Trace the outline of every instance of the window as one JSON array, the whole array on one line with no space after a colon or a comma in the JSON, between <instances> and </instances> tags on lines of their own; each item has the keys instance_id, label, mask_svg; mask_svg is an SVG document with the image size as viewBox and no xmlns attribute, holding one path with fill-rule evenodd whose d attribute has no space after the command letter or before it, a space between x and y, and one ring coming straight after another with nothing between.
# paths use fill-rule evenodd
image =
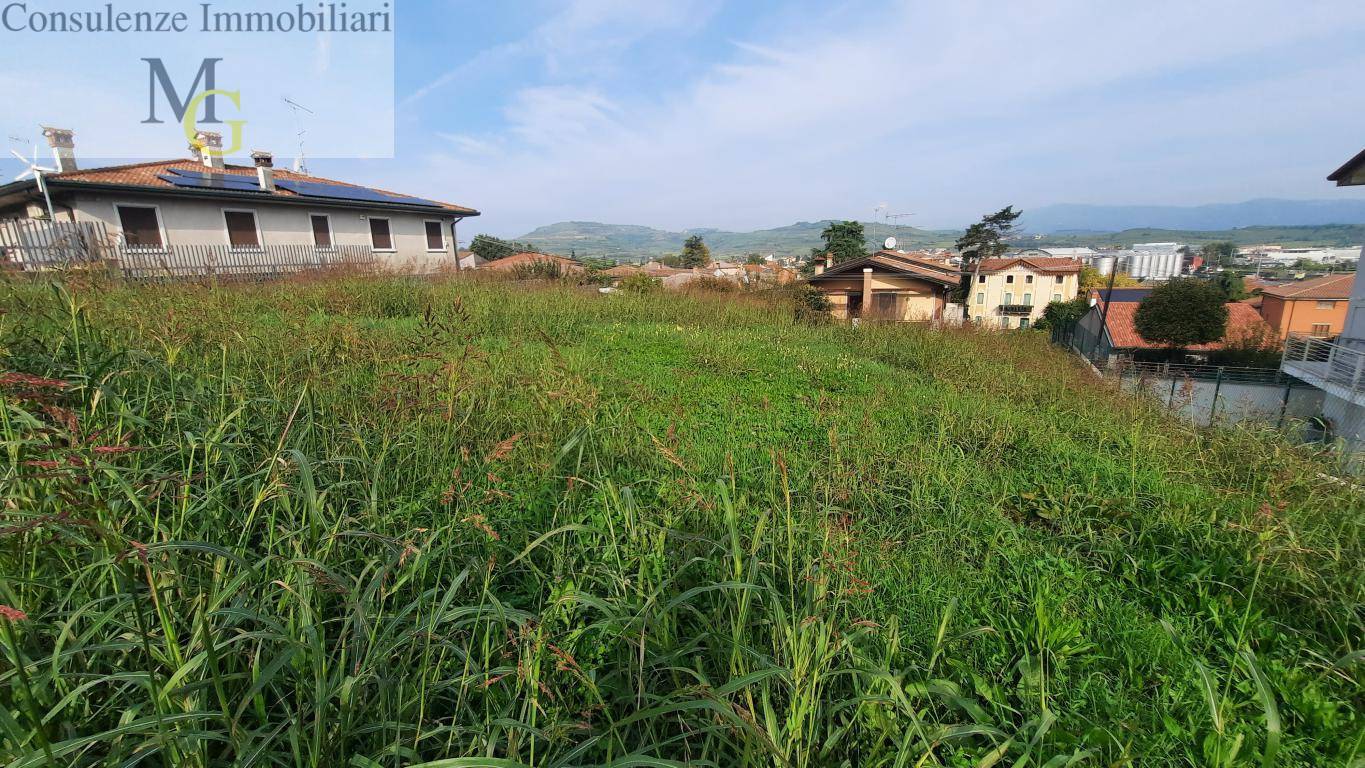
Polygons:
<instances>
[{"instance_id":1,"label":"window","mask_svg":"<svg viewBox=\"0 0 1365 768\"><path fill-rule=\"evenodd\" d=\"M1006 329L1010 328L1010 317L1003 317L1001 320L1001 326Z\"/></svg>"},{"instance_id":2,"label":"window","mask_svg":"<svg viewBox=\"0 0 1365 768\"><path fill-rule=\"evenodd\" d=\"M259 249L261 245L260 233L257 226L256 214L252 211L238 210L224 210L224 216L230 247L234 249Z\"/></svg>"},{"instance_id":3,"label":"window","mask_svg":"<svg viewBox=\"0 0 1365 768\"><path fill-rule=\"evenodd\" d=\"M1032 293L1024 293L1022 304L1030 306L1032 305Z\"/></svg>"},{"instance_id":4,"label":"window","mask_svg":"<svg viewBox=\"0 0 1365 768\"><path fill-rule=\"evenodd\" d=\"M985 275L980 275L978 278L978 282L982 284L986 283L987 281L987 276Z\"/></svg>"},{"instance_id":5,"label":"window","mask_svg":"<svg viewBox=\"0 0 1365 768\"><path fill-rule=\"evenodd\" d=\"M1324 310L1329 310L1334 309L1336 302L1334 301L1317 301L1317 309Z\"/></svg>"},{"instance_id":6,"label":"window","mask_svg":"<svg viewBox=\"0 0 1365 768\"><path fill-rule=\"evenodd\" d=\"M443 226L440 221L427 221L425 224L425 232L428 252L445 252L446 248L444 237Z\"/></svg>"},{"instance_id":7,"label":"window","mask_svg":"<svg viewBox=\"0 0 1365 768\"><path fill-rule=\"evenodd\" d=\"M1311 334L1313 337L1324 338L1331 336L1331 327L1329 323L1312 324Z\"/></svg>"},{"instance_id":8,"label":"window","mask_svg":"<svg viewBox=\"0 0 1365 768\"><path fill-rule=\"evenodd\" d=\"M311 226L315 247L322 249L331 249L334 245L330 217L326 215L318 214L314 214L310 216Z\"/></svg>"},{"instance_id":9,"label":"window","mask_svg":"<svg viewBox=\"0 0 1365 768\"><path fill-rule=\"evenodd\" d=\"M981 305L985 304L985 292L983 291L977 293L976 304Z\"/></svg>"},{"instance_id":10,"label":"window","mask_svg":"<svg viewBox=\"0 0 1365 768\"><path fill-rule=\"evenodd\" d=\"M1030 318L1026 317L1020 318L1019 329L1028 329L1030 326Z\"/></svg>"},{"instance_id":11,"label":"window","mask_svg":"<svg viewBox=\"0 0 1365 768\"><path fill-rule=\"evenodd\" d=\"M1052 302L1061 302L1063 299L1061 293L1054 293L1052 296Z\"/></svg>"},{"instance_id":12,"label":"window","mask_svg":"<svg viewBox=\"0 0 1365 768\"><path fill-rule=\"evenodd\" d=\"M1013 304L1013 296L1012 292L1005 292L1003 295L1003 299L1002 304L1007 305Z\"/></svg>"},{"instance_id":13,"label":"window","mask_svg":"<svg viewBox=\"0 0 1365 768\"><path fill-rule=\"evenodd\" d=\"M388 219L371 217L369 221L372 245L375 251L393 251L393 241L390 227L390 223Z\"/></svg>"},{"instance_id":14,"label":"window","mask_svg":"<svg viewBox=\"0 0 1365 768\"><path fill-rule=\"evenodd\" d=\"M1014 281L1014 276L1012 275L1007 275L1005 279L1006 284L1012 284Z\"/></svg>"},{"instance_id":15,"label":"window","mask_svg":"<svg viewBox=\"0 0 1365 768\"><path fill-rule=\"evenodd\" d=\"M139 206L125 206L119 205L117 209L125 243L129 248L164 248L165 244L161 230L159 212L155 207Z\"/></svg>"},{"instance_id":16,"label":"window","mask_svg":"<svg viewBox=\"0 0 1365 768\"><path fill-rule=\"evenodd\" d=\"M1060 275L1055 277L1055 284L1063 284L1065 280L1065 276Z\"/></svg>"},{"instance_id":17,"label":"window","mask_svg":"<svg viewBox=\"0 0 1365 768\"><path fill-rule=\"evenodd\" d=\"M1029 284L1033 284L1034 276L1032 275L1026 275L1025 278L1025 283Z\"/></svg>"}]
</instances>

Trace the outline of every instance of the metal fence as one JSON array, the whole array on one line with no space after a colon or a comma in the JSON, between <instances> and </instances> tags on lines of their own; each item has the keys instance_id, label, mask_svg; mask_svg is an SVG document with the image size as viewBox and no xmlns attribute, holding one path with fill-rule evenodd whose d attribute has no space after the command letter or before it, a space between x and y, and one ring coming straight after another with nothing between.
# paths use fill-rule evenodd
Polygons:
<instances>
[{"instance_id":1,"label":"metal fence","mask_svg":"<svg viewBox=\"0 0 1365 768\"><path fill-rule=\"evenodd\" d=\"M373 271L379 267L378 257L369 245L338 245L327 249L307 245L271 245L243 249L226 245L172 245L156 247L128 246L99 222L46 222L22 220L0 222L0 264L9 271L42 272L104 265L115 274L131 280L263 280L309 272L342 270Z\"/></svg>"},{"instance_id":2,"label":"metal fence","mask_svg":"<svg viewBox=\"0 0 1365 768\"><path fill-rule=\"evenodd\" d=\"M1148 392L1190 421L1206 426L1227 425L1250 421L1272 424L1281 429L1298 430L1311 429L1309 422L1320 414L1324 397L1322 391L1276 369L1129 362L1112 366L1109 370L1129 391Z\"/></svg>"},{"instance_id":3,"label":"metal fence","mask_svg":"<svg viewBox=\"0 0 1365 768\"><path fill-rule=\"evenodd\" d=\"M1302 371L1303 376L1318 383L1336 385L1351 393L1365 394L1365 352L1320 338L1291 334L1287 340L1282 360L1282 368Z\"/></svg>"}]
</instances>

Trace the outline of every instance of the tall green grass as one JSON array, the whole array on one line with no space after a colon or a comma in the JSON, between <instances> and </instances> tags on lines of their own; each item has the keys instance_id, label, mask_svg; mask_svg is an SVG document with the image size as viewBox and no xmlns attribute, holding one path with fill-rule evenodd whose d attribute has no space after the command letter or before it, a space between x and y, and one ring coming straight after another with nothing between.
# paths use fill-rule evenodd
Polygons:
<instances>
[{"instance_id":1,"label":"tall green grass","mask_svg":"<svg viewBox=\"0 0 1365 768\"><path fill-rule=\"evenodd\" d=\"M1364 754L1362 516L1359 489L1330 477L1330 463L1265 431L1198 431L1093 379L1034 335L804 325L785 304L737 297L598 295L570 289L391 279L224 288L14 284L2 288L4 511L0 524L0 684L0 759L8 766L740 766L1359 765Z\"/></svg>"}]
</instances>

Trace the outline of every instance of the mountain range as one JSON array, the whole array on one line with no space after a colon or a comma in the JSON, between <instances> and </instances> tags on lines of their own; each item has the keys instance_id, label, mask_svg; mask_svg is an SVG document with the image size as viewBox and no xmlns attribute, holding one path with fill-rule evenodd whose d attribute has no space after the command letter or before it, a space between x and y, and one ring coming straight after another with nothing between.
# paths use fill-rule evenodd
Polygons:
<instances>
[{"instance_id":1,"label":"mountain range","mask_svg":"<svg viewBox=\"0 0 1365 768\"><path fill-rule=\"evenodd\" d=\"M1251 227L1318 226L1336 224L1365 224L1365 199L1344 199L1328 200L1257 199L1236 203L1213 204L1185 207L1177 206L1112 206L1065 204L1051 205L1025 211L1019 225L1029 233L1054 234L1072 231L1111 232L1142 228L1201 231L1217 231Z\"/></svg>"},{"instance_id":2,"label":"mountain range","mask_svg":"<svg viewBox=\"0 0 1365 768\"><path fill-rule=\"evenodd\" d=\"M1020 245L1054 245L1127 246L1136 242L1169 241L1198 244L1227 239L1241 245L1272 243L1300 246L1347 246L1365 243L1365 199L1323 200L1285 200L1261 199L1239 203L1192 206L1108 206L1061 204L1026 210L1020 221L1021 235L1014 241ZM824 220L748 232L702 229L670 231L641 226L569 221L543 226L514 239L542 251L623 260L642 260L679 252L687 236L702 235L715 257L737 257L752 253L802 257L821 243L820 232L831 222ZM869 249L880 248L885 237L894 236L902 249L951 247L961 230L932 230L864 221Z\"/></svg>"}]
</instances>

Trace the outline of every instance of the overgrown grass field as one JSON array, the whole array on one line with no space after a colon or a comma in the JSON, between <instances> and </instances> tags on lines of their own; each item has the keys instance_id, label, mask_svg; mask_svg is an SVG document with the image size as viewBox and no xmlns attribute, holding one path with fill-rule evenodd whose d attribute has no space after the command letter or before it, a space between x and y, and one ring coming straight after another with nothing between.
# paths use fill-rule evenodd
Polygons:
<instances>
[{"instance_id":1,"label":"overgrown grass field","mask_svg":"<svg viewBox=\"0 0 1365 768\"><path fill-rule=\"evenodd\" d=\"M1365 765L1365 626L1361 491L1331 476L1332 463L1269 432L1197 430L1097 380L1035 334L805 324L782 302L741 297L596 295L571 288L389 278L227 287L9 284L0 287L4 444L0 563L0 761L9 766L890 766Z\"/></svg>"}]
</instances>

